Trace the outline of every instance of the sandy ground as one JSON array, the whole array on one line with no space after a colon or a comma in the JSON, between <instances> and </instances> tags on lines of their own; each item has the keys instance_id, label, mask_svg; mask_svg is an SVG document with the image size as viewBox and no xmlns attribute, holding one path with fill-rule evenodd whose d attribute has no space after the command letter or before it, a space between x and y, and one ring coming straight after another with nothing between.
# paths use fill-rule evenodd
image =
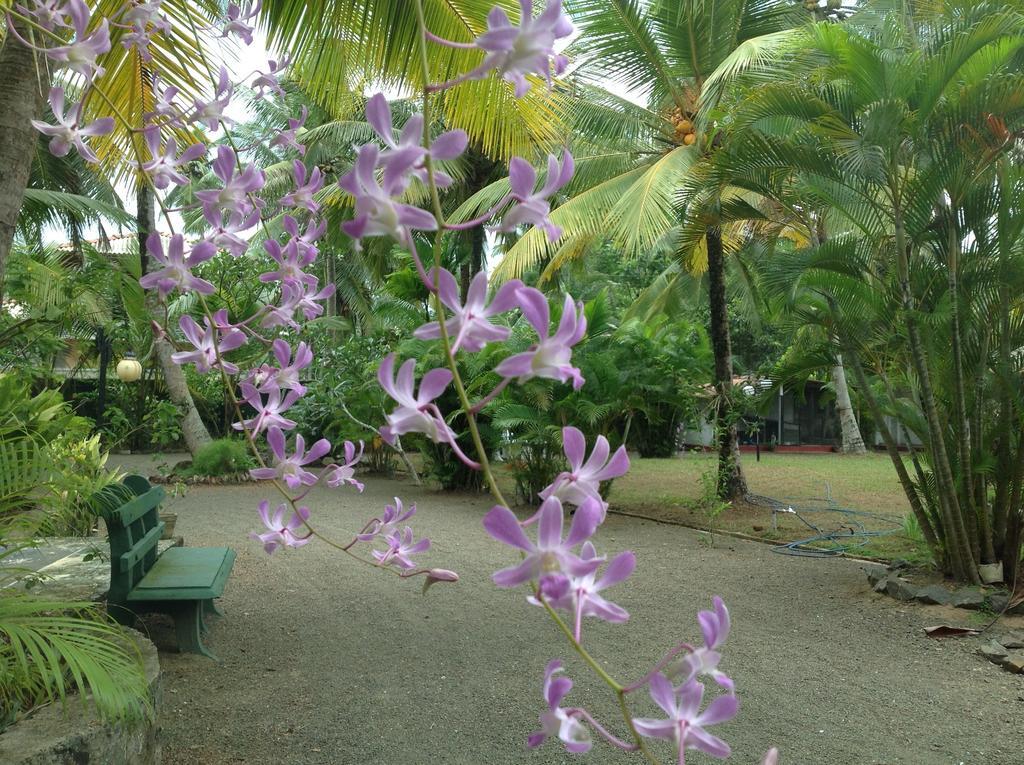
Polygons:
<instances>
[{"instance_id":1,"label":"sandy ground","mask_svg":"<svg viewBox=\"0 0 1024 765\"><path fill-rule=\"evenodd\" d=\"M214 622L207 644L223 661L173 653L173 634L157 616L147 620L165 669L163 718L165 763L216 765L224 763L441 763L476 764L640 761L601 745L581 759L550 743L535 752L523 748L542 708L540 689L543 667L550 658L564 658L577 685L566 702L587 707L621 733L605 687L588 675L543 613L525 602L523 591L499 591L489 582L489 573L514 561L512 553L483 534L479 520L489 505L484 498L446 495L400 483L370 479L365 492L315 492L311 504L322 530L344 538L396 494L419 505L415 528L435 541L424 562L457 570L463 581L420 595L418 585L370 570L318 543L269 557L245 535L257 525L255 509L265 486L197 487L170 503L188 545L232 545L239 554L222 603L227 617ZM1021 765L1024 677L1008 674L976 656L977 640L934 641L923 637L922 627L943 622L970 624L970 614L950 609L901 604L871 593L857 562L784 557L759 544L720 538L713 549L688 529L611 515L596 539L600 550L634 549L640 562L633 576L610 596L633 614L629 625L588 624L587 641L593 653L622 680L637 678L675 641L700 639L695 617L715 593L725 597L734 619L723 667L735 678L742 701L739 717L714 730L733 745L735 763L754 763L770 744L781 746L784 763L807 765ZM655 714L648 700L637 698L638 713ZM711 762L695 752L688 763Z\"/></svg>"}]
</instances>

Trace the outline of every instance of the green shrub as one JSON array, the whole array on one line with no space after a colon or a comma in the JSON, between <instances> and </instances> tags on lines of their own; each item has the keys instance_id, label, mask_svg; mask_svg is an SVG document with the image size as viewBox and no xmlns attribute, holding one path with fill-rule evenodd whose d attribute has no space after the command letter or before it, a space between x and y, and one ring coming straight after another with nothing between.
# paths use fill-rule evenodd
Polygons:
<instances>
[{"instance_id":1,"label":"green shrub","mask_svg":"<svg viewBox=\"0 0 1024 765\"><path fill-rule=\"evenodd\" d=\"M238 474L246 471L256 465L245 442L235 439L223 438L214 441L198 450L194 456L188 474L193 476L214 477Z\"/></svg>"}]
</instances>

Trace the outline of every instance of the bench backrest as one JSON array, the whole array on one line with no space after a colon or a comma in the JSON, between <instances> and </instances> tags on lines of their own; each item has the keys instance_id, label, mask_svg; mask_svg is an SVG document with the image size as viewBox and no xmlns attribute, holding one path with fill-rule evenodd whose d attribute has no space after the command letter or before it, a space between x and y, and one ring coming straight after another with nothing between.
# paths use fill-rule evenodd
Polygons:
<instances>
[{"instance_id":1,"label":"bench backrest","mask_svg":"<svg viewBox=\"0 0 1024 765\"><path fill-rule=\"evenodd\" d=\"M110 545L111 580L108 602L123 603L131 591L155 563L158 556L157 547L165 525L159 520L158 507L165 497L164 488L151 486L143 476L131 475L123 480L126 495L131 498L119 506L100 509L106 523Z\"/></svg>"}]
</instances>

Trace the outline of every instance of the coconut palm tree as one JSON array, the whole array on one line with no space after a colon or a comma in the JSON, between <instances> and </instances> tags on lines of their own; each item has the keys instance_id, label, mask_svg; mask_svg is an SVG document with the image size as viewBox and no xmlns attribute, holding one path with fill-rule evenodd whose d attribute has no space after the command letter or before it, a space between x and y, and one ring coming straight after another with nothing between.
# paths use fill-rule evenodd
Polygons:
<instances>
[{"instance_id":1,"label":"coconut palm tree","mask_svg":"<svg viewBox=\"0 0 1024 765\"><path fill-rule=\"evenodd\" d=\"M551 220L565 231L559 240L551 244L539 230L529 231L508 250L497 272L508 279L540 264L545 276L591 251L597 243L611 239L630 256L668 247L687 267L707 272L710 310L710 333L715 356L716 420L720 424L718 493L731 500L746 493L730 396L733 376L725 281L725 254L738 243L723 239L723 197L733 206L747 203L730 197L724 187L712 188L699 181L701 165L729 139L719 122L730 76L748 69L782 44L795 24L812 17L803 6L781 0L574 0L566 5L581 33L570 51L580 64L572 83L552 101L552 108L571 133L578 172ZM507 182L485 189L459 211L467 219L484 210L507 191ZM699 222L700 237L680 237L684 216ZM644 105L611 93L601 85L611 83L631 94Z\"/></svg>"}]
</instances>

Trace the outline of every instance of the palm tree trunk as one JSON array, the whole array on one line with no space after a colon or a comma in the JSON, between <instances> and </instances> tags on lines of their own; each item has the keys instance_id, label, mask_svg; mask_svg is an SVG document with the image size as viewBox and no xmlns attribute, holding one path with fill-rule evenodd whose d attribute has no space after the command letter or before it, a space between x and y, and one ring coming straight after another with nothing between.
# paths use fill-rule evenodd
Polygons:
<instances>
[{"instance_id":1,"label":"palm tree trunk","mask_svg":"<svg viewBox=\"0 0 1024 765\"><path fill-rule=\"evenodd\" d=\"M190 392L182 369L171 358L174 349L168 339L155 336L153 341L155 353L164 377L170 399L183 413L182 426L182 434L189 452L193 455L202 447L213 441L196 407ZM137 215L138 243L142 270L142 274L146 272L148 261L145 240L155 228L155 211L153 192L149 185L140 181L137 187Z\"/></svg>"},{"instance_id":2,"label":"palm tree trunk","mask_svg":"<svg viewBox=\"0 0 1024 765\"><path fill-rule=\"evenodd\" d=\"M898 478L934 559L944 567L948 567L948 554L944 549L931 518L924 505L912 481L881 407L872 391L862 366L855 354L848 353L850 366L878 428L887 452L896 471Z\"/></svg>"},{"instance_id":3,"label":"palm tree trunk","mask_svg":"<svg viewBox=\"0 0 1024 765\"><path fill-rule=\"evenodd\" d=\"M952 220L947 220L948 235L947 270L947 283L949 291L951 328L950 348L953 362L953 368L956 447L962 490L961 501L977 527L973 540L974 556L979 562L991 563L995 559L990 522L987 507L977 505L974 482L970 416L968 412L966 375L963 361L959 282L958 278L960 241L957 227Z\"/></svg>"},{"instance_id":4,"label":"palm tree trunk","mask_svg":"<svg viewBox=\"0 0 1024 765\"><path fill-rule=\"evenodd\" d=\"M940 419L927 356L915 314L915 306L910 285L909 262L905 232L900 211L896 210L895 246L900 295L914 370L917 375L922 409L928 426L931 461L938 483L938 501L943 514L943 523L946 533L947 547L953 574L958 580L981 583L973 551L972 538L965 524L945 442L945 433Z\"/></svg>"},{"instance_id":5,"label":"palm tree trunk","mask_svg":"<svg viewBox=\"0 0 1024 765\"><path fill-rule=\"evenodd\" d=\"M29 122L42 114L47 86L45 62L36 60L36 54L20 42L14 34L8 33L0 51L0 147L0 299L3 294L3 284L6 261L12 244L25 190L28 182L38 134ZM18 25L9 16L8 23Z\"/></svg>"},{"instance_id":6,"label":"palm tree trunk","mask_svg":"<svg viewBox=\"0 0 1024 765\"><path fill-rule=\"evenodd\" d=\"M841 427L842 443L841 450L843 454L866 454L866 449L852 405L842 355L836 352L835 357L835 363L831 371L832 380L836 395L836 403Z\"/></svg>"},{"instance_id":7,"label":"palm tree trunk","mask_svg":"<svg viewBox=\"0 0 1024 765\"><path fill-rule=\"evenodd\" d=\"M717 484L719 497L725 500L741 499L747 492L747 486L741 465L736 424L732 404L732 359L725 285L724 262L721 230L716 226L707 228L706 236L708 259L710 319L710 333L714 358L716 398L715 429L717 435L719 459Z\"/></svg>"}]
</instances>

